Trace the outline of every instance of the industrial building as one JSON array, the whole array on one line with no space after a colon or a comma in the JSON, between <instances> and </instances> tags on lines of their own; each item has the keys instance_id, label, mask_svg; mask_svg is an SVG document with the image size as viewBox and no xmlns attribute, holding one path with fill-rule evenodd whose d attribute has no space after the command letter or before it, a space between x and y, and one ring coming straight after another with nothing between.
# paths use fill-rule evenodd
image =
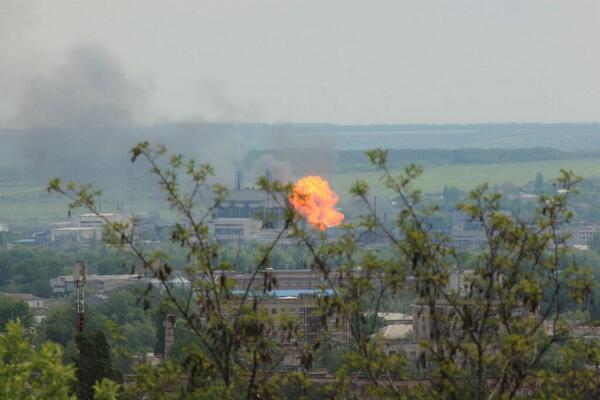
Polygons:
<instances>
[{"instance_id":1,"label":"industrial building","mask_svg":"<svg viewBox=\"0 0 600 400\"><path fill-rule=\"evenodd\" d=\"M266 269L265 273L269 275L276 283L277 290L308 290L318 289L324 283L322 277L318 272L308 269L277 270L271 269ZM250 274L240 274L236 273L228 276L234 281L234 290L244 290L252 280L252 285L251 290L263 290L263 281L262 276L257 278Z\"/></svg>"},{"instance_id":2,"label":"industrial building","mask_svg":"<svg viewBox=\"0 0 600 400\"><path fill-rule=\"evenodd\" d=\"M113 213L103 213L99 215L92 213L86 213L79 215L77 222L66 222L55 224L50 230L50 241L55 242L67 241L72 242L79 242L95 240L101 240L103 235L103 226L107 221L110 223L131 223L131 218L123 214Z\"/></svg>"},{"instance_id":3,"label":"industrial building","mask_svg":"<svg viewBox=\"0 0 600 400\"><path fill-rule=\"evenodd\" d=\"M272 195L263 191L254 189L237 189L230 192L225 200L215 209L213 217L216 219L220 219L224 218L229 219L254 219L262 222L262 226L266 229L280 229L283 225L284 206L286 199L282 198L274 199Z\"/></svg>"},{"instance_id":4,"label":"industrial building","mask_svg":"<svg viewBox=\"0 0 600 400\"><path fill-rule=\"evenodd\" d=\"M112 291L125 286L148 282L148 278L133 274L111 275L101 275L89 274L87 277L87 285L95 289L100 293ZM58 297L65 297L71 295L75 290L75 279L73 275L63 275L49 280L52 287L54 295Z\"/></svg>"}]
</instances>

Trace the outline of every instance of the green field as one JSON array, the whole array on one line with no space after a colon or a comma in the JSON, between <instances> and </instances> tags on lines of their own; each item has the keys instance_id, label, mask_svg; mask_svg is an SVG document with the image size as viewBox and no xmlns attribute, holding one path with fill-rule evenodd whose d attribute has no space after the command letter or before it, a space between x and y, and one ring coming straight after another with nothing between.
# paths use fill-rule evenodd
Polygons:
<instances>
[{"instance_id":1,"label":"green field","mask_svg":"<svg viewBox=\"0 0 600 400\"><path fill-rule=\"evenodd\" d=\"M494 184L510 183L514 185L521 185L533 180L538 172L542 173L547 180L557 176L561 168L572 169L582 177L600 176L600 159L575 159L573 160L543 161L518 163L437 166L426 168L424 174L417 182L417 186L427 193L440 192L445 185L457 187L464 190L470 189L483 182ZM0 185L0 222L45 222L67 219L67 201L55 195L48 194L43 183L16 182L16 183ZM103 197L103 211L115 211L115 200L125 195L125 212L147 212L157 210L161 216L168 217L172 214L156 189L152 190L141 187L122 188L118 191L100 183L97 187L105 189ZM370 183L373 193L382 196L388 194L379 181L379 172L339 173L330 177L333 189L339 194L343 201L349 199L348 190L357 179L364 179Z\"/></svg>"},{"instance_id":2,"label":"green field","mask_svg":"<svg viewBox=\"0 0 600 400\"><path fill-rule=\"evenodd\" d=\"M55 194L48 193L43 183L39 182L32 183L24 182L0 185L0 223L13 222L46 222L63 221L68 218L68 199ZM159 211L161 215L167 216L172 214L165 202L161 197L157 190L146 190L140 187L122 191L116 190L107 184L98 184L97 188L103 190L102 201L102 210L106 212L116 212L117 200L124 201L125 212L148 212L152 210Z\"/></svg>"},{"instance_id":3,"label":"green field","mask_svg":"<svg viewBox=\"0 0 600 400\"><path fill-rule=\"evenodd\" d=\"M518 186L534 180L537 173L541 172L547 180L558 176L561 168L574 170L581 177L600 176L600 159L576 159L572 160L540 161L536 162L494 164L455 165L439 166L425 168L424 173L418 181L416 186L427 193L441 192L444 186L454 186L460 189L469 190L481 183L487 182L493 185L497 184L510 183ZM370 184L374 194L383 195L387 193L379 181L380 172L369 172L367 173L349 173L337 174L332 177L332 185L335 191L339 193L343 201L349 198L348 190L357 179L364 179Z\"/></svg>"}]
</instances>

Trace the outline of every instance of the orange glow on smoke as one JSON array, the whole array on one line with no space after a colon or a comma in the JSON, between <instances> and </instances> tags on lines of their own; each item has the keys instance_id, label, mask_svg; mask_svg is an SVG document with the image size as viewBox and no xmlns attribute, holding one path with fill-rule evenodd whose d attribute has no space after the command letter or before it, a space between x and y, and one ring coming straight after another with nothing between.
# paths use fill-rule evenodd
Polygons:
<instances>
[{"instance_id":1,"label":"orange glow on smoke","mask_svg":"<svg viewBox=\"0 0 600 400\"><path fill-rule=\"evenodd\" d=\"M293 186L292 193L289 197L290 202L298 213L306 218L309 224L321 230L336 226L341 223L344 218L344 214L336 210L335 206L338 202L339 198L336 193L332 190L326 180L318 176L307 176L298 180Z\"/></svg>"}]
</instances>

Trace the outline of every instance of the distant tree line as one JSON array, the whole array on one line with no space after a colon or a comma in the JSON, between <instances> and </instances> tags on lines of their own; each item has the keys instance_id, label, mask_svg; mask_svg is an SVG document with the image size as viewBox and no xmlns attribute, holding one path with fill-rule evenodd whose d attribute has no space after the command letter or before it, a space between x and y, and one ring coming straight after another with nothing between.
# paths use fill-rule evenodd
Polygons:
<instances>
[{"instance_id":1,"label":"distant tree line","mask_svg":"<svg viewBox=\"0 0 600 400\"><path fill-rule=\"evenodd\" d=\"M394 149L388 151L388 168L393 169L401 169L413 163L426 166L461 164L489 164L556 160L586 158L600 158L600 151L585 151L572 152L551 148L536 147L536 148L513 149L493 148L488 149L480 148L440 149ZM364 151L338 151L337 167L340 172L349 172L370 170L370 165L364 156Z\"/></svg>"}]
</instances>

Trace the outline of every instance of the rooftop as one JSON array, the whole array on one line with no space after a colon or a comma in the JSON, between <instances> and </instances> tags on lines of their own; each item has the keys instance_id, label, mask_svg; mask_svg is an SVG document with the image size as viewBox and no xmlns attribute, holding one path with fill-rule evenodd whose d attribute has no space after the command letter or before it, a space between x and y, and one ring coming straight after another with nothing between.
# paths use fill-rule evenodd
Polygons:
<instances>
[{"instance_id":1,"label":"rooftop","mask_svg":"<svg viewBox=\"0 0 600 400\"><path fill-rule=\"evenodd\" d=\"M53 228L52 231L59 231L63 232L68 231L93 231L98 229L94 227L63 227L61 228Z\"/></svg>"},{"instance_id":2,"label":"rooftop","mask_svg":"<svg viewBox=\"0 0 600 400\"><path fill-rule=\"evenodd\" d=\"M271 298L284 298L288 299L297 298L307 295L321 296L322 295L329 296L334 294L333 290L329 289L325 290L313 289L296 289L292 290L282 289L278 289L267 292L250 292L250 297ZM242 295L244 292L244 290L234 290L232 294Z\"/></svg>"},{"instance_id":3,"label":"rooftop","mask_svg":"<svg viewBox=\"0 0 600 400\"><path fill-rule=\"evenodd\" d=\"M98 217L98 215L94 213L83 213L85 214L80 214L79 217L89 218L94 217ZM121 214L111 213L100 213L100 216L103 217L117 216Z\"/></svg>"},{"instance_id":4,"label":"rooftop","mask_svg":"<svg viewBox=\"0 0 600 400\"><path fill-rule=\"evenodd\" d=\"M261 190L253 189L247 189L243 190L233 190L229 192L227 198L226 196L225 202L240 202L247 201L260 202L268 200L274 203L270 206L276 206L276 202L274 200L271 195Z\"/></svg>"},{"instance_id":5,"label":"rooftop","mask_svg":"<svg viewBox=\"0 0 600 400\"><path fill-rule=\"evenodd\" d=\"M258 221L254 218L248 218L218 217L219 218L214 218L209 222L211 222L215 224L240 224L253 221Z\"/></svg>"},{"instance_id":6,"label":"rooftop","mask_svg":"<svg viewBox=\"0 0 600 400\"><path fill-rule=\"evenodd\" d=\"M141 275L131 274L126 274L112 275L108 274L106 275L88 274L86 278L88 282L89 281L107 281L111 280L113 281L118 280L122 280L141 279L145 277ZM62 278L66 281L74 281L73 275L63 275L59 277Z\"/></svg>"},{"instance_id":7,"label":"rooftop","mask_svg":"<svg viewBox=\"0 0 600 400\"><path fill-rule=\"evenodd\" d=\"M393 325L389 325L380 329L379 334L384 338L388 340L395 340L407 338L411 334L413 329L412 325L404 324L395 324Z\"/></svg>"},{"instance_id":8,"label":"rooftop","mask_svg":"<svg viewBox=\"0 0 600 400\"><path fill-rule=\"evenodd\" d=\"M412 321L413 317L411 315L397 312L398 313L384 312L380 312L376 315L386 321Z\"/></svg>"}]
</instances>

